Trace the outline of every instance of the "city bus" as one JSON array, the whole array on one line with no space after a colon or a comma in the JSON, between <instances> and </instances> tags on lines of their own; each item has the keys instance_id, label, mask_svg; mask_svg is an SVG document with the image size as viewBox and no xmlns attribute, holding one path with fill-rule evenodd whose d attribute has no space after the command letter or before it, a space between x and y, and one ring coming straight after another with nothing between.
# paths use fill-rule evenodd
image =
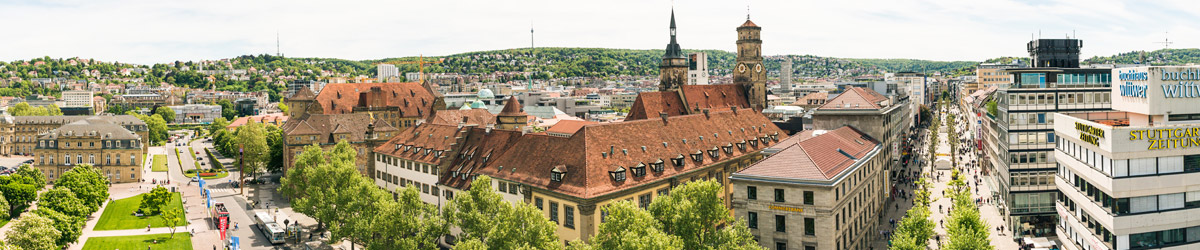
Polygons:
<instances>
[{"instance_id":1,"label":"city bus","mask_svg":"<svg viewBox=\"0 0 1200 250\"><path fill-rule=\"evenodd\" d=\"M286 233L282 227L277 223L274 220L267 212L257 212L255 215L255 223L259 229L268 239L273 244L280 244L285 242L285 235Z\"/></svg>"}]
</instances>

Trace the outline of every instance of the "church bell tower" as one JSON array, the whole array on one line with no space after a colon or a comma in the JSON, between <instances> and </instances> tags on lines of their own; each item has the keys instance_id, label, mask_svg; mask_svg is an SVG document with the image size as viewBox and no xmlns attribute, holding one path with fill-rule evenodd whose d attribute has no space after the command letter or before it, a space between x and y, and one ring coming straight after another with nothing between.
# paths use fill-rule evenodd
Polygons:
<instances>
[{"instance_id":1,"label":"church bell tower","mask_svg":"<svg viewBox=\"0 0 1200 250\"><path fill-rule=\"evenodd\" d=\"M672 9L670 24L670 42L666 47L660 66L660 84L659 91L677 90L687 82L687 75L688 65L687 58L683 56L680 46L676 40L676 27L673 9Z\"/></svg>"},{"instance_id":2,"label":"church bell tower","mask_svg":"<svg viewBox=\"0 0 1200 250\"><path fill-rule=\"evenodd\" d=\"M767 107L766 88L766 70L763 64L763 58L761 54L761 43L760 34L761 28L749 20L749 15L746 20L742 25L737 28L738 38L737 42L738 54L733 74L735 84L742 85L747 92L746 96L751 107L757 110L762 110Z\"/></svg>"}]
</instances>

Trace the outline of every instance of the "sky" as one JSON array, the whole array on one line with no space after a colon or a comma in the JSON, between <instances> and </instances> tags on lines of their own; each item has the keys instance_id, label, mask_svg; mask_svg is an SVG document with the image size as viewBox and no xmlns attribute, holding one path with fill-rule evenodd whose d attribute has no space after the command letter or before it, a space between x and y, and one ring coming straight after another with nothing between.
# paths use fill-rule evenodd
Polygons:
<instances>
[{"instance_id":1,"label":"sky","mask_svg":"<svg viewBox=\"0 0 1200 250\"><path fill-rule=\"evenodd\" d=\"M0 20L5 24L0 42L0 60L9 61L48 56L55 58L77 57L142 64L227 58L250 54L275 54L277 47L287 57L316 57L360 60L422 55L434 56L476 51L529 47L531 25L537 47L579 47L663 49L669 40L668 26L672 5L677 18L679 44L685 49L735 50L736 29L748 16L762 28L763 55L798 54L850 58L899 58L978 61L1003 56L1027 56L1024 45L1032 38L1063 38L1071 36L1084 40L1083 58L1163 48L1162 40L1170 38L1172 48L1195 48L1200 42L1200 9L1190 0L1136 1L1096 0L823 0L760 1L750 0L501 0L367 1L249 0L157 1L129 0L0 0Z\"/></svg>"}]
</instances>

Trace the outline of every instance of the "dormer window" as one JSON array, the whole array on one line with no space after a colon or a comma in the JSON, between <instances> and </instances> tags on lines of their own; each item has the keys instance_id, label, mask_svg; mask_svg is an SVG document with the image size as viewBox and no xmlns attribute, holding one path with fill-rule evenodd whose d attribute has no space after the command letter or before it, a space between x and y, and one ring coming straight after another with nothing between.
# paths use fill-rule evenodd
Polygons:
<instances>
[{"instance_id":1,"label":"dormer window","mask_svg":"<svg viewBox=\"0 0 1200 250\"><path fill-rule=\"evenodd\" d=\"M756 138L750 138L752 139L748 140L749 144L754 147L757 147L758 141Z\"/></svg>"},{"instance_id":2,"label":"dormer window","mask_svg":"<svg viewBox=\"0 0 1200 250\"><path fill-rule=\"evenodd\" d=\"M555 166L551 171L551 181L554 182L562 182L567 172L566 169L560 166Z\"/></svg>"},{"instance_id":3,"label":"dormer window","mask_svg":"<svg viewBox=\"0 0 1200 250\"><path fill-rule=\"evenodd\" d=\"M701 150L697 150L697 151L693 153L690 155L693 161L701 162L703 159L703 153Z\"/></svg>"},{"instance_id":4,"label":"dormer window","mask_svg":"<svg viewBox=\"0 0 1200 250\"><path fill-rule=\"evenodd\" d=\"M712 149L708 150L708 152L709 156L715 159L716 158L719 156L719 152L720 152L718 147L714 146Z\"/></svg>"},{"instance_id":5,"label":"dormer window","mask_svg":"<svg viewBox=\"0 0 1200 250\"><path fill-rule=\"evenodd\" d=\"M616 170L609 171L610 176L614 181L621 182L625 180L626 178L626 170L625 168L621 166L617 166Z\"/></svg>"},{"instance_id":6,"label":"dormer window","mask_svg":"<svg viewBox=\"0 0 1200 250\"><path fill-rule=\"evenodd\" d=\"M743 140L740 142L736 143L737 148L740 150L745 150L746 148L746 142L747 141Z\"/></svg>"},{"instance_id":7,"label":"dormer window","mask_svg":"<svg viewBox=\"0 0 1200 250\"><path fill-rule=\"evenodd\" d=\"M421 153L419 152L423 149L420 147L414 147L416 148L412 151L415 153Z\"/></svg>"},{"instance_id":8,"label":"dormer window","mask_svg":"<svg viewBox=\"0 0 1200 250\"><path fill-rule=\"evenodd\" d=\"M428 155L430 154L432 150L427 148L424 152L423 155Z\"/></svg>"},{"instance_id":9,"label":"dormer window","mask_svg":"<svg viewBox=\"0 0 1200 250\"><path fill-rule=\"evenodd\" d=\"M406 152L412 148L412 146L410 145L406 145L403 147L403 151L401 152Z\"/></svg>"},{"instance_id":10,"label":"dormer window","mask_svg":"<svg viewBox=\"0 0 1200 250\"><path fill-rule=\"evenodd\" d=\"M443 152L444 151L439 150L434 152L435 157L439 157L440 158Z\"/></svg>"},{"instance_id":11,"label":"dormer window","mask_svg":"<svg viewBox=\"0 0 1200 250\"><path fill-rule=\"evenodd\" d=\"M778 140L779 142L778 134L780 133L776 132L770 135L769 134L770 139L777 142Z\"/></svg>"},{"instance_id":12,"label":"dormer window","mask_svg":"<svg viewBox=\"0 0 1200 250\"><path fill-rule=\"evenodd\" d=\"M651 170L655 172L663 172L664 170L664 162L661 158L656 161L650 164Z\"/></svg>"},{"instance_id":13,"label":"dormer window","mask_svg":"<svg viewBox=\"0 0 1200 250\"><path fill-rule=\"evenodd\" d=\"M722 145L722 149L728 154L732 154L733 153L732 148L733 148L733 144L731 143L727 143L727 145L723 146Z\"/></svg>"},{"instance_id":14,"label":"dormer window","mask_svg":"<svg viewBox=\"0 0 1200 250\"><path fill-rule=\"evenodd\" d=\"M683 154L678 154L678 156L674 158L671 159L672 162L674 166L679 167L684 165L684 158L685 158Z\"/></svg>"},{"instance_id":15,"label":"dormer window","mask_svg":"<svg viewBox=\"0 0 1200 250\"><path fill-rule=\"evenodd\" d=\"M763 136L759 138L759 142L760 141L765 145L770 141L769 137L765 136Z\"/></svg>"},{"instance_id":16,"label":"dormer window","mask_svg":"<svg viewBox=\"0 0 1200 250\"><path fill-rule=\"evenodd\" d=\"M646 164L642 163L639 163L633 167L632 168L633 176L636 177L641 177L646 175Z\"/></svg>"}]
</instances>

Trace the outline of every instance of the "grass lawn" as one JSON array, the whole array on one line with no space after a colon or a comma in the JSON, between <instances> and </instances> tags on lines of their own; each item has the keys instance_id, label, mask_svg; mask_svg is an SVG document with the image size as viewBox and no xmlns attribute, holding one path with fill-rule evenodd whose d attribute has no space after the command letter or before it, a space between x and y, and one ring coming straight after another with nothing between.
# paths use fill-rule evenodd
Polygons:
<instances>
[{"instance_id":1,"label":"grass lawn","mask_svg":"<svg viewBox=\"0 0 1200 250\"><path fill-rule=\"evenodd\" d=\"M228 176L230 174L227 172L219 172L216 176L200 177L203 179L213 179L224 178ZM195 176L197 174L191 173L185 173L185 176L189 178L191 178Z\"/></svg>"},{"instance_id":2,"label":"grass lawn","mask_svg":"<svg viewBox=\"0 0 1200 250\"><path fill-rule=\"evenodd\" d=\"M192 249L191 236L186 232L176 232L173 239L169 234L157 234L129 236L95 237L90 238L84 243L83 250L101 250L122 249L133 250L150 249ZM157 245L153 242L157 239Z\"/></svg>"},{"instance_id":3,"label":"grass lawn","mask_svg":"<svg viewBox=\"0 0 1200 250\"><path fill-rule=\"evenodd\" d=\"M165 155L153 155L153 158L152 171L157 172L165 172L168 170L167 165L167 156Z\"/></svg>"},{"instance_id":4,"label":"grass lawn","mask_svg":"<svg viewBox=\"0 0 1200 250\"><path fill-rule=\"evenodd\" d=\"M133 215L141 203L142 198L144 194L139 195L124 199L116 200L107 205L95 228L96 231L105 230L144 229L148 223L153 227L165 227L158 215L139 217ZM182 210L182 203L179 193L173 193L169 206Z\"/></svg>"}]
</instances>

